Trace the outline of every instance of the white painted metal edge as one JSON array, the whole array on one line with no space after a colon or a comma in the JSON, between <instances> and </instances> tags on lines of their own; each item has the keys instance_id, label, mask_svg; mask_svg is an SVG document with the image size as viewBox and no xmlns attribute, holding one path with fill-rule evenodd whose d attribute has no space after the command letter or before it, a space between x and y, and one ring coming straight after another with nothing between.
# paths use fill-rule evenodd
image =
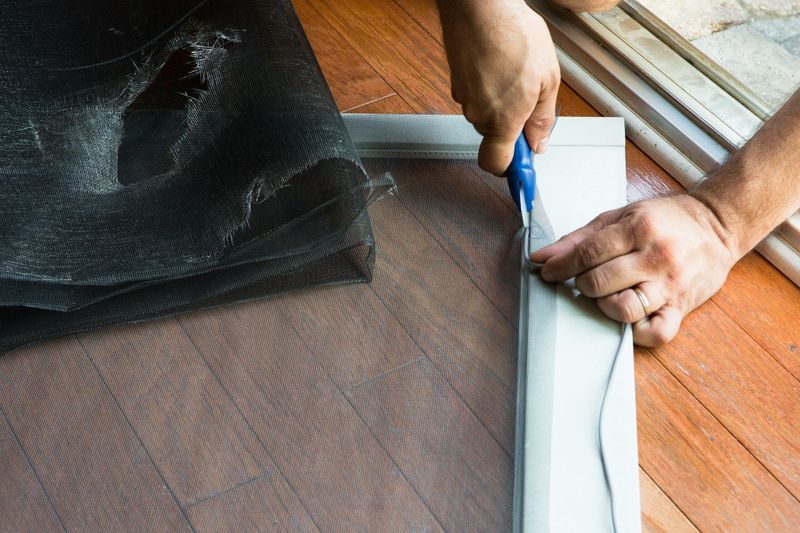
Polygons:
<instances>
[{"instance_id":1,"label":"white painted metal edge","mask_svg":"<svg viewBox=\"0 0 800 533\"><path fill-rule=\"evenodd\" d=\"M419 157L453 159L475 159L482 138L462 115L402 115L380 114L343 114L344 121L354 145L362 157L379 157L390 158ZM592 121L588 123L579 117L560 117L551 133L549 146L619 146L620 133L625 131L622 119L612 117L604 118L598 122Z\"/></svg>"},{"instance_id":2,"label":"white painted metal edge","mask_svg":"<svg viewBox=\"0 0 800 533\"><path fill-rule=\"evenodd\" d=\"M601 114L623 117L626 129L626 134L638 147L666 170L670 175L683 177L679 181L686 187L700 182L705 175L703 171L674 145L649 126L647 122L588 73L573 59L560 48L557 52L564 81L568 84Z\"/></svg>"},{"instance_id":3,"label":"white painted metal edge","mask_svg":"<svg viewBox=\"0 0 800 533\"><path fill-rule=\"evenodd\" d=\"M637 73L668 94L685 112L690 113L708 129L731 146L739 146L762 125L761 119L716 84L697 68L660 40L620 8L615 8L603 13L578 15L578 20L590 32L617 55L626 59Z\"/></svg>"},{"instance_id":4,"label":"white painted metal edge","mask_svg":"<svg viewBox=\"0 0 800 533\"><path fill-rule=\"evenodd\" d=\"M525 465L522 524L523 532L612 531L619 533L637 532L641 529L639 494L632 339L631 329L605 317L591 300L579 295L567 284L552 286L526 270L527 292L521 294L521 304L527 302L528 318L520 324L520 335L527 335L526 398L524 460ZM562 147L551 150L534 159L540 178L530 233L532 250L579 227L602 212L625 205L627 187L623 131L611 128L608 133L619 137L614 147ZM548 294L553 290L552 305L548 306ZM596 119L585 118L581 121L588 125Z\"/></svg>"},{"instance_id":5,"label":"white painted metal edge","mask_svg":"<svg viewBox=\"0 0 800 533\"><path fill-rule=\"evenodd\" d=\"M800 257L798 257L798 250L789 245L782 239L778 236L771 234L755 248L760 253L771 263L775 266L795 284L800 286Z\"/></svg>"}]
</instances>

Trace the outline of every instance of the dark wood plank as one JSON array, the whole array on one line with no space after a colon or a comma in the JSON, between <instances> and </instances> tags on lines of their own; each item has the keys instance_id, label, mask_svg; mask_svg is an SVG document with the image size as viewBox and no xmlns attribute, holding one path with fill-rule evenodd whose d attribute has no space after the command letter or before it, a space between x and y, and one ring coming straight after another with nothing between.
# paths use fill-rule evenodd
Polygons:
<instances>
[{"instance_id":1,"label":"dark wood plank","mask_svg":"<svg viewBox=\"0 0 800 533\"><path fill-rule=\"evenodd\" d=\"M288 320L341 390L371 379L421 357L423 353L367 285L350 286L322 288L298 292L281 297Z\"/></svg>"},{"instance_id":2,"label":"dark wood plank","mask_svg":"<svg viewBox=\"0 0 800 533\"><path fill-rule=\"evenodd\" d=\"M274 473L239 486L189 508L188 514L194 528L198 533L209 532L221 532L239 533L244 531L275 532L305 532L314 531L318 529L298 501L296 496L286 485L281 476Z\"/></svg>"},{"instance_id":3,"label":"dark wood plank","mask_svg":"<svg viewBox=\"0 0 800 533\"><path fill-rule=\"evenodd\" d=\"M657 164L628 139L626 145L626 163L628 187L627 192L628 203L666 195L685 190L682 186L670 176Z\"/></svg>"},{"instance_id":4,"label":"dark wood plank","mask_svg":"<svg viewBox=\"0 0 800 533\"><path fill-rule=\"evenodd\" d=\"M467 200L453 210L440 208L450 204L445 193L439 198L425 190L425 184L412 185L401 179L412 175L399 175L399 191L396 197L382 200L370 209L378 247L378 262L372 287L478 417L510 455L513 451L513 403L516 350L517 277L517 255L511 260L515 219L512 204L498 208L498 193L485 184L471 182L456 194ZM452 216L474 228L468 220L470 211L478 205L487 227L476 228L478 232L490 232L493 239L475 243L464 237L461 241L472 252L468 256L443 233L432 232L438 240L428 233L427 220L417 221L409 209L422 213L432 210L440 225ZM411 111L410 104L401 97L393 97L363 108L366 113L402 113ZM484 275L476 265L503 272L503 279L493 279L491 275ZM502 252L502 257L492 257L491 252L474 255L481 245ZM449 226L456 238L466 236L456 223ZM489 181L501 181L479 173ZM510 320L501 309L515 317ZM480 288L482 274L485 289ZM477 185L477 196L472 190Z\"/></svg>"},{"instance_id":5,"label":"dark wood plank","mask_svg":"<svg viewBox=\"0 0 800 533\"><path fill-rule=\"evenodd\" d=\"M796 496L800 496L800 441L798 437L800 414L800 383L739 328L737 324L712 303L702 307L684 321L682 331L672 343L652 351L655 355L717 419ZM799 511L800 503L795 502Z\"/></svg>"},{"instance_id":6,"label":"dark wood plank","mask_svg":"<svg viewBox=\"0 0 800 533\"><path fill-rule=\"evenodd\" d=\"M383 449L283 315L282 305L274 299L204 312L181 317L180 321L264 444L317 525L324 530L370 531L377 528L392 530L439 530L438 524Z\"/></svg>"},{"instance_id":7,"label":"dark wood plank","mask_svg":"<svg viewBox=\"0 0 800 533\"><path fill-rule=\"evenodd\" d=\"M0 411L0 474L0 530L5 531L32 532L52 532L64 530L58 517L11 429L4 414Z\"/></svg>"},{"instance_id":8,"label":"dark wood plank","mask_svg":"<svg viewBox=\"0 0 800 533\"><path fill-rule=\"evenodd\" d=\"M508 531L511 527L511 492L513 481L512 461L483 426L468 409L428 359L421 360L349 390L348 397L445 529L449 531Z\"/></svg>"},{"instance_id":9,"label":"dark wood plank","mask_svg":"<svg viewBox=\"0 0 800 533\"><path fill-rule=\"evenodd\" d=\"M363 57L356 52L352 47L319 13L307 0L292 0L296 11L331 89L339 109L347 110L394 94L394 90L376 72Z\"/></svg>"},{"instance_id":10,"label":"dark wood plank","mask_svg":"<svg viewBox=\"0 0 800 533\"><path fill-rule=\"evenodd\" d=\"M66 528L78 530L133 531L176 531L188 528L188 524L159 474L81 347L73 337L15 351L0 357L0 405L29 457Z\"/></svg>"},{"instance_id":11,"label":"dark wood plank","mask_svg":"<svg viewBox=\"0 0 800 533\"><path fill-rule=\"evenodd\" d=\"M375 204L371 210L378 249L378 262L371 287L483 423L510 454L513 448L513 414L516 347L514 328L427 232L408 212L396 198L390 197Z\"/></svg>"},{"instance_id":12,"label":"dark wood plank","mask_svg":"<svg viewBox=\"0 0 800 533\"><path fill-rule=\"evenodd\" d=\"M643 349L636 349L636 366L638 428L640 463L644 469L697 528L703 531L790 531L800 522L800 504L722 425L711 413L702 406L653 355Z\"/></svg>"},{"instance_id":13,"label":"dark wood plank","mask_svg":"<svg viewBox=\"0 0 800 533\"><path fill-rule=\"evenodd\" d=\"M520 250L516 237L522 223L506 190L495 191L486 181L502 181L481 171L473 161L389 160L367 165L377 176L388 170L397 179L398 189L396 197L420 224L430 233L456 264L502 313L510 324L515 325L518 317L519 256Z\"/></svg>"},{"instance_id":14,"label":"dark wood plank","mask_svg":"<svg viewBox=\"0 0 800 533\"><path fill-rule=\"evenodd\" d=\"M175 319L164 320L138 325L125 326L79 336L80 341L93 361L150 455L181 504L186 506L262 474L272 466L270 459Z\"/></svg>"}]
</instances>

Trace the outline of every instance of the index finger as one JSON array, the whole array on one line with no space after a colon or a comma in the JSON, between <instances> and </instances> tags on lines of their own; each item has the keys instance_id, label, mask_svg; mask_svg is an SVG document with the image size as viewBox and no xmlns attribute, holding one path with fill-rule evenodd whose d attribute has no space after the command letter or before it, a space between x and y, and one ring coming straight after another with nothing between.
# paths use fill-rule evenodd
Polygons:
<instances>
[{"instance_id":1,"label":"index finger","mask_svg":"<svg viewBox=\"0 0 800 533\"><path fill-rule=\"evenodd\" d=\"M584 238L562 253L551 258L543 265L541 272L542 277L545 281L558 282L567 280L599 266L618 257L633 251L635 244L634 236L626 224L615 223L585 236Z\"/></svg>"},{"instance_id":2,"label":"index finger","mask_svg":"<svg viewBox=\"0 0 800 533\"><path fill-rule=\"evenodd\" d=\"M618 210L614 210L603 213L592 220L584 226L570 233L563 236L555 242L536 251L531 254L531 261L537 263L544 263L556 256L564 254L573 249L579 243L587 237L614 222L618 219Z\"/></svg>"}]
</instances>

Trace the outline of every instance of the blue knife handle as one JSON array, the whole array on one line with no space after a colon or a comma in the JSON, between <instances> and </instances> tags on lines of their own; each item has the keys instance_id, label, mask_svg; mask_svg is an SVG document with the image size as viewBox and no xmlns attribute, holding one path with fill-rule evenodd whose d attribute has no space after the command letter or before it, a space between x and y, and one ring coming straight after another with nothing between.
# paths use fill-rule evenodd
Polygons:
<instances>
[{"instance_id":1,"label":"blue knife handle","mask_svg":"<svg viewBox=\"0 0 800 533\"><path fill-rule=\"evenodd\" d=\"M520 189L524 194L526 212L530 212L533 210L536 182L536 174L533 167L532 152L530 148L523 132L517 140L515 146L514 156L506 174L511 195L520 210L524 208L520 204Z\"/></svg>"}]
</instances>

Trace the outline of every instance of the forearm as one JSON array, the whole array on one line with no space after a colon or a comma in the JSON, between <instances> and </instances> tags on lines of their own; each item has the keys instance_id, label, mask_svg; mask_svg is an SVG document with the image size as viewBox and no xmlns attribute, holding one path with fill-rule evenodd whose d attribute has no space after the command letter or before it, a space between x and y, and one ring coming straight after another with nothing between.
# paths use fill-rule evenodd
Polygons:
<instances>
[{"instance_id":1,"label":"forearm","mask_svg":"<svg viewBox=\"0 0 800 533\"><path fill-rule=\"evenodd\" d=\"M719 219L721 235L737 258L742 256L755 246L773 229L800 208L800 90L761 128L749 142L716 172L690 193L705 203Z\"/></svg>"}]
</instances>

